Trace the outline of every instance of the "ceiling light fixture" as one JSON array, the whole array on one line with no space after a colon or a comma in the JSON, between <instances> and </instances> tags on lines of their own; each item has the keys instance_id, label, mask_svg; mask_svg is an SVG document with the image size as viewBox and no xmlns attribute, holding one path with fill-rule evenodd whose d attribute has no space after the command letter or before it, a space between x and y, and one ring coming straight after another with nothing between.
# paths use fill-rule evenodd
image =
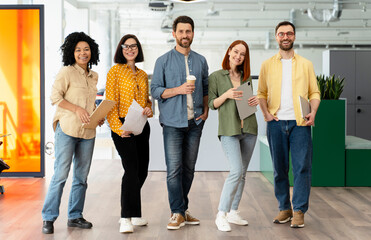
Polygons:
<instances>
[{"instance_id":1,"label":"ceiling light fixture","mask_svg":"<svg viewBox=\"0 0 371 240\"><path fill-rule=\"evenodd\" d=\"M362 7L361 11L364 12L366 12L367 8L366 7L366 3L365 2L361 2L358 4Z\"/></svg>"},{"instance_id":2,"label":"ceiling light fixture","mask_svg":"<svg viewBox=\"0 0 371 240\"><path fill-rule=\"evenodd\" d=\"M343 35L347 35L350 34L349 31L341 31L337 33L337 36Z\"/></svg>"},{"instance_id":3,"label":"ceiling light fixture","mask_svg":"<svg viewBox=\"0 0 371 240\"><path fill-rule=\"evenodd\" d=\"M214 4L210 5L212 6L207 10L207 16L219 16L220 12L216 10L215 11Z\"/></svg>"},{"instance_id":4,"label":"ceiling light fixture","mask_svg":"<svg viewBox=\"0 0 371 240\"><path fill-rule=\"evenodd\" d=\"M149 8L153 11L167 11L169 9L171 10L173 7L173 3L171 3L164 1L157 1L153 0L149 2Z\"/></svg>"},{"instance_id":5,"label":"ceiling light fixture","mask_svg":"<svg viewBox=\"0 0 371 240\"><path fill-rule=\"evenodd\" d=\"M193 3L202 2L206 2L206 0L170 0L171 2L182 3Z\"/></svg>"}]
</instances>

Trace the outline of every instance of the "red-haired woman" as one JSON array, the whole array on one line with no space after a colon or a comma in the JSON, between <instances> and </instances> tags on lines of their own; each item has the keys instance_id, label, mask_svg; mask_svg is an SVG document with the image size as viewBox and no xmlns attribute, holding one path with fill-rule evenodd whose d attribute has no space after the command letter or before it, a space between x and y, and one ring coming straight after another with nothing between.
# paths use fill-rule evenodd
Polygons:
<instances>
[{"instance_id":1,"label":"red-haired woman","mask_svg":"<svg viewBox=\"0 0 371 240\"><path fill-rule=\"evenodd\" d=\"M212 73L209 77L209 96L208 105L213 110L218 109L219 122L218 135L224 151L229 163L230 169L229 175L225 181L222 192L218 209L219 210L215 222L220 231L231 231L230 222L239 225L246 225L249 223L239 215L238 208L242 195L245 183L246 172L255 146L257 136L257 123L255 113L244 119L240 119L237 109L236 103L242 96L242 92L235 89L242 84L252 84L250 73L250 65L248 44L241 40L235 40L229 47L225 55L222 65L222 69ZM258 100L255 95L249 99L249 105L254 106L258 105Z\"/></svg>"}]
</instances>

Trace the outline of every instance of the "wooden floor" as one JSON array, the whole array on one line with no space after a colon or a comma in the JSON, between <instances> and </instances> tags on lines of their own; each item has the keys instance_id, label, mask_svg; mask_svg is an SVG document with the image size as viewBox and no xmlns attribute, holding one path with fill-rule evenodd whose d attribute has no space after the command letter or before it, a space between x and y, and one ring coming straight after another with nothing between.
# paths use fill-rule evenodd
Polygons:
<instances>
[{"instance_id":1,"label":"wooden floor","mask_svg":"<svg viewBox=\"0 0 371 240\"><path fill-rule=\"evenodd\" d=\"M240 226L232 225L232 231L228 233L218 231L214 222L221 191L227 172L197 172L194 181L190 195L190 212L201 220L201 224L197 226L186 226L178 230L170 231L166 229L167 222L170 215L165 180L166 176L165 172L150 172L142 191L143 216L148 219L149 225L145 227L136 227L134 234L120 234L118 221L120 214L120 204L119 206L121 176L123 171L119 160L94 160L89 177L89 186L87 194L84 217L93 222L94 228L87 230L67 228L67 204L71 181L67 182L60 210L60 216L55 223L55 233L51 235L42 235L41 230L42 223L41 210L43 202L51 176L50 170L46 178L1 178L0 183L5 186L5 194L0 196L0 240L67 239L101 239L105 240L124 239L152 240L157 239L172 240L208 240L225 239L229 240L246 239L316 239L324 240L329 239L371 239L371 188L312 188L309 210L305 216L305 229L291 229L288 224L277 225L271 222L277 213L277 204L273 192L273 187L259 172L248 172L246 185L240 207L241 214L249 220L249 226ZM52 170L52 165L47 167Z\"/></svg>"}]
</instances>

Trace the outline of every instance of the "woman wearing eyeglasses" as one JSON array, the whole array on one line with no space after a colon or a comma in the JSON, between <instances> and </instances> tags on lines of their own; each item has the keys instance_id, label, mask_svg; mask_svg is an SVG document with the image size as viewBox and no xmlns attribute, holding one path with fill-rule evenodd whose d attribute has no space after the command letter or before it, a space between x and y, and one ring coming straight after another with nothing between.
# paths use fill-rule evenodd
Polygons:
<instances>
[{"instance_id":1,"label":"woman wearing eyeglasses","mask_svg":"<svg viewBox=\"0 0 371 240\"><path fill-rule=\"evenodd\" d=\"M130 233L134 231L133 225L140 226L147 225L147 221L141 217L141 189L147 176L149 160L149 145L150 127L147 121L141 134L135 136L128 131L119 129L123 125L127 112L134 99L144 109L142 114L152 118L151 102L149 98L148 83L148 76L144 71L136 67L134 63L141 62L144 60L141 44L135 35L129 34L122 37L117 47L114 59L115 64L109 71L107 75L106 90L106 99L117 101L116 105L112 110L107 117L111 130L111 135L117 150L121 158L124 174L122 178L121 193L121 212L120 227L119 231L122 233Z\"/></svg>"}]
</instances>

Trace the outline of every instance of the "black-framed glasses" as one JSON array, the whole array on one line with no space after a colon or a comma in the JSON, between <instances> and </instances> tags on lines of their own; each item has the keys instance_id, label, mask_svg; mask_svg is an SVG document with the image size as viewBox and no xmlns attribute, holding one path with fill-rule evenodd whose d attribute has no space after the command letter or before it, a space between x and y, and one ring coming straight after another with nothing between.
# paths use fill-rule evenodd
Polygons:
<instances>
[{"instance_id":1,"label":"black-framed glasses","mask_svg":"<svg viewBox=\"0 0 371 240\"><path fill-rule=\"evenodd\" d=\"M124 50L128 50L130 48L131 50L135 50L139 47L138 46L137 44L126 45L128 44L122 44L121 46Z\"/></svg>"},{"instance_id":2,"label":"black-framed glasses","mask_svg":"<svg viewBox=\"0 0 371 240\"><path fill-rule=\"evenodd\" d=\"M283 38L285 35L289 38L293 37L295 34L295 33L290 31L285 33L283 32L276 33L278 34L276 35L280 38Z\"/></svg>"}]
</instances>

